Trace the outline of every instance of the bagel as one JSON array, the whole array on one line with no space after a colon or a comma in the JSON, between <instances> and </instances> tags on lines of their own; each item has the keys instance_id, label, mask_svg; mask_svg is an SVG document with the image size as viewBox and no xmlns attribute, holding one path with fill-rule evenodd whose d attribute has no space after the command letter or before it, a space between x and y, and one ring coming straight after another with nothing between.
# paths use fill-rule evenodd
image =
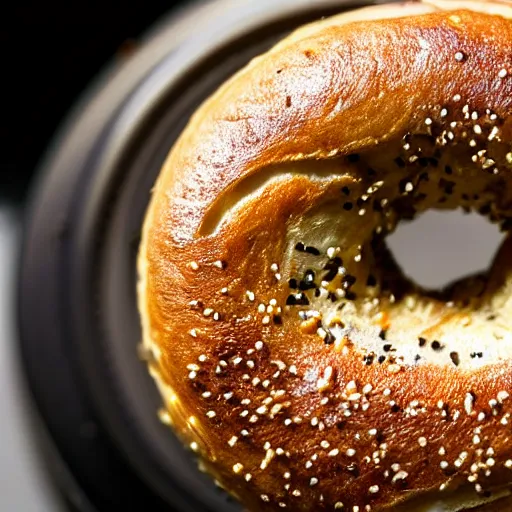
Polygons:
<instances>
[{"instance_id":1,"label":"bagel","mask_svg":"<svg viewBox=\"0 0 512 512\"><path fill-rule=\"evenodd\" d=\"M402 219L411 219L430 208L479 212L508 233L512 226L512 11L510 2L433 1L375 6L349 12L302 27L233 76L198 109L169 154L156 183L144 224L138 260L138 297L145 357L165 403L159 415L197 455L202 468L249 510L345 511L432 510L512 510L512 235L507 236L488 272L459 280L441 291L425 290L408 279L395 262L384 241Z\"/></svg>"}]
</instances>

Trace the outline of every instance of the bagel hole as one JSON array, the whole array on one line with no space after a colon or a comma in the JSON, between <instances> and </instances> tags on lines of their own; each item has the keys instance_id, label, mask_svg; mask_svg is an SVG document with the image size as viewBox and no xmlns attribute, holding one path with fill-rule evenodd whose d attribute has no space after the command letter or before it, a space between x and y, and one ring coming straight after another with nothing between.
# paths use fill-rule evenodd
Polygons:
<instances>
[{"instance_id":1,"label":"bagel hole","mask_svg":"<svg viewBox=\"0 0 512 512\"><path fill-rule=\"evenodd\" d=\"M478 213L465 213L460 210L445 211L439 210L429 210L411 221L401 220L395 231L386 238L387 245L404 274L412 281L423 288L433 290L440 290L457 280L488 270L505 236L497 226Z\"/></svg>"}]
</instances>

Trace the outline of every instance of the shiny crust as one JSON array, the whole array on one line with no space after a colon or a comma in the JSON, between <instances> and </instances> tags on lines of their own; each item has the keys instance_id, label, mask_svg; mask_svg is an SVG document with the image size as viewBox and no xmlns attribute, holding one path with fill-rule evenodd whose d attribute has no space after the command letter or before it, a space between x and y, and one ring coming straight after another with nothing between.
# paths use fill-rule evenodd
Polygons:
<instances>
[{"instance_id":1,"label":"shiny crust","mask_svg":"<svg viewBox=\"0 0 512 512\"><path fill-rule=\"evenodd\" d=\"M251 510L333 510L337 502L377 511L391 509L398 503L428 491L441 495L440 486L449 490L467 481L468 463L447 472L441 468L439 450L445 448L450 465L463 452L471 450L475 427L481 427L481 448L494 450L484 457L493 460L492 473L484 480L490 487L512 481L507 462L512 456L511 430L499 422L511 407L506 399L495 417L486 405L504 391L512 392L511 361L471 372L424 364L391 374L384 366L364 366L355 352L342 355L299 331L297 321L265 324L254 313L255 303L285 303L287 291L276 283L274 263L282 268L289 219L299 218L333 189L333 180L313 180L301 173L251 189L261 176L288 163L318 160L357 153L422 130L426 108L451 105L457 93L475 110L492 109L503 121L501 139L511 141L512 79L497 79L504 64L512 67L512 24L502 17L476 12L497 9L507 12L507 3L465 3L474 10L446 11L449 1L381 7L326 20L302 29L234 76L196 112L166 161L156 185L144 227L139 260L139 301L146 349L154 352L149 366L161 389L170 421L183 441L199 453L207 470ZM371 404L351 420L332 406L320 429L314 419L324 397L339 401L339 393L359 393L359 401ZM318 392L304 377L310 375L322 376L328 366L337 369L332 386ZM424 415L392 414L390 400L403 412L414 399L425 409ZM498 502L478 510L508 510L511 502ZM469 413L465 400L468 389L478 397ZM440 403L449 404L452 421L445 420ZM397 479L391 465L398 463L406 476ZM364 457L381 459L380 467L364 462ZM241 204L245 189L257 192ZM453 57L459 51L466 56L462 64ZM484 420L477 420L479 410L487 412ZM301 416L301 423L284 421ZM428 440L426 447L419 444L420 437ZM356 391L347 388L354 380ZM340 456L328 455L335 448ZM382 476L388 466L390 477Z\"/></svg>"}]
</instances>

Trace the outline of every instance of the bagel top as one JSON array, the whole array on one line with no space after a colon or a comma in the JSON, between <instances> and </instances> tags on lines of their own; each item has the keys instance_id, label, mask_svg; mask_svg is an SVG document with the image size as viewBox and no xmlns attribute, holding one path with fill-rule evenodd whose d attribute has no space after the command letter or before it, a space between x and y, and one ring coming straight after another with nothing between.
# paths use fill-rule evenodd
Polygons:
<instances>
[{"instance_id":1,"label":"bagel top","mask_svg":"<svg viewBox=\"0 0 512 512\"><path fill-rule=\"evenodd\" d=\"M170 153L155 186L144 225L138 263L138 295L146 360L165 400L161 416L194 451L217 482L253 511L266 510L433 510L441 501L447 510L493 510L511 506L512 460L512 320L512 238L508 236L488 273L466 278L441 291L424 290L405 277L386 248L385 237L401 221L431 208L476 210L508 231L512 223L512 12L509 2L432 2L372 7L350 12L303 27L236 74L198 109Z\"/></svg>"}]
</instances>

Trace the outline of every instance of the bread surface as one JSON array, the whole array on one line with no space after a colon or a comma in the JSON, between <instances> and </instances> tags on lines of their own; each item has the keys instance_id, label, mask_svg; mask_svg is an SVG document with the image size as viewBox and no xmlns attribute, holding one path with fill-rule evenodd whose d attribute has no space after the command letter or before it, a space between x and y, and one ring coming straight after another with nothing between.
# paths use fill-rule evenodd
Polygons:
<instances>
[{"instance_id":1,"label":"bread surface","mask_svg":"<svg viewBox=\"0 0 512 512\"><path fill-rule=\"evenodd\" d=\"M441 503L448 510L511 510L509 487L512 481L512 394L511 242L507 239L487 277L461 281L445 294L432 294L409 283L381 245L379 234L390 232L399 221L431 208L478 210L508 230L512 213L512 11L509 2L434 1L373 7L350 12L303 27L235 75L198 109L172 150L156 183L145 222L139 257L139 305L150 371L162 392L165 412L161 416L199 456L205 469L251 511L282 510L432 510Z\"/></svg>"}]
</instances>

